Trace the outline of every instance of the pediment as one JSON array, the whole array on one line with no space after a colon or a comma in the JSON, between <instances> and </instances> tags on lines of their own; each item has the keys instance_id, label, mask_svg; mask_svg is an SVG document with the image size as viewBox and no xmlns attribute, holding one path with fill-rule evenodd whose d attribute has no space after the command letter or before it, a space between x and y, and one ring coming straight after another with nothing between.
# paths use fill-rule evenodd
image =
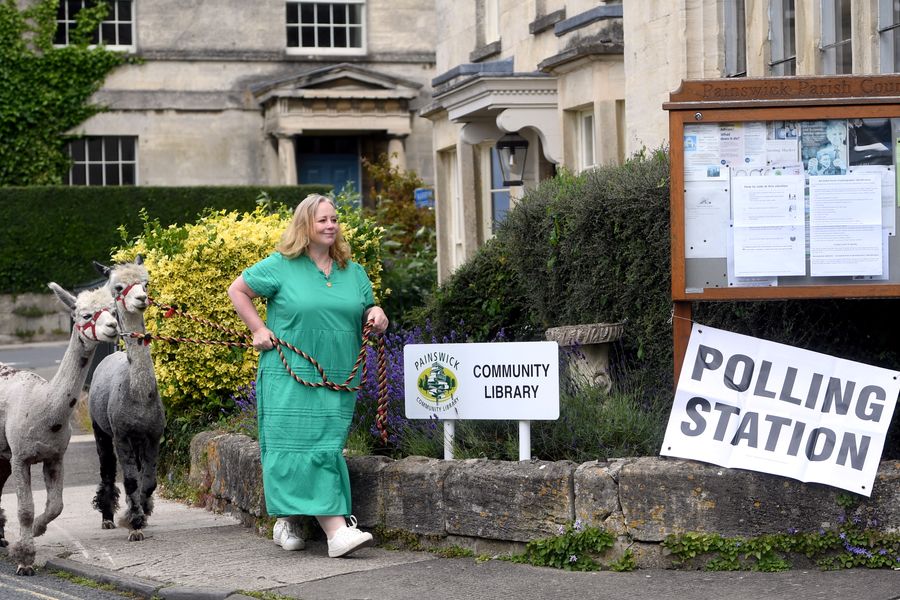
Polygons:
<instances>
[{"instance_id":1,"label":"pediment","mask_svg":"<svg viewBox=\"0 0 900 600\"><path fill-rule=\"evenodd\" d=\"M390 74L346 63L342 63L303 72L291 77L259 83L250 90L261 105L274 98L335 98L358 99L366 98L383 99L413 99L419 95L422 84L394 76Z\"/></svg>"}]
</instances>

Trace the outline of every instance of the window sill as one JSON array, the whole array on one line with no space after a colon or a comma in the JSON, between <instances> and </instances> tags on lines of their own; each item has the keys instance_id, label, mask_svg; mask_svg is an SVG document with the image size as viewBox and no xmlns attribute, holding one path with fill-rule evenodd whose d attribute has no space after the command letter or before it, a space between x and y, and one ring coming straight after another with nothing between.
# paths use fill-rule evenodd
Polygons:
<instances>
[{"instance_id":1,"label":"window sill","mask_svg":"<svg viewBox=\"0 0 900 600\"><path fill-rule=\"evenodd\" d=\"M470 53L469 60L473 63L482 61L493 56L498 55L501 51L501 40L497 40L497 41L487 44L476 49Z\"/></svg>"}]
</instances>

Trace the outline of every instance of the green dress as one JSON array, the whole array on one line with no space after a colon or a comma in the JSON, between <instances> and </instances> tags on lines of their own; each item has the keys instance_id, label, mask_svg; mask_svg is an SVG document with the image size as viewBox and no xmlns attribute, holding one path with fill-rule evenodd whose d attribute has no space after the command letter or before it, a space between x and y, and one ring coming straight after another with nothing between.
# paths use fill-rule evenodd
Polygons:
<instances>
[{"instance_id":1,"label":"green dress","mask_svg":"<svg viewBox=\"0 0 900 600\"><path fill-rule=\"evenodd\" d=\"M294 380L286 370L276 350L261 353L256 385L260 450L267 512L272 516L307 515L347 515L351 513L349 474L342 454L354 412L356 393L304 386ZM267 326L275 335L302 350L319 362L331 382L344 383L357 358L361 344L362 317L366 309L374 304L371 284L363 268L352 260L342 269L335 263L328 278L305 253L293 259L275 253L243 271L243 280L257 294L267 299ZM302 357L286 349L284 353L293 371L304 380L312 382L322 381L318 371ZM358 375L351 385L359 383Z\"/></svg>"}]
</instances>

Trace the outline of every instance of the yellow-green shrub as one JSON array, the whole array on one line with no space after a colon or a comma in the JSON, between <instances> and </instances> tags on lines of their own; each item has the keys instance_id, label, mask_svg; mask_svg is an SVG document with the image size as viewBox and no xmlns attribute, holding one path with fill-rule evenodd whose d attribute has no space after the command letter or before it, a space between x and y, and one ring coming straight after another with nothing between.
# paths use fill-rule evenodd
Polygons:
<instances>
[{"instance_id":1,"label":"yellow-green shrub","mask_svg":"<svg viewBox=\"0 0 900 600\"><path fill-rule=\"evenodd\" d=\"M227 295L227 288L243 269L270 254L290 219L288 213L269 214L259 209L252 213L212 212L193 224L163 228L147 221L141 236L114 252L113 262L132 260L136 254L142 254L150 276L150 295L158 304L177 307L191 314L243 333L248 331L236 314ZM238 387L254 379L258 356L255 350L203 344L154 341L152 351L159 390L171 414L214 417L229 405L229 397ZM367 269L375 289L376 300L380 295L380 229L351 211L344 210L342 227L353 252L353 258ZM152 305L145 314L148 332L169 337L244 341L178 315L167 319L162 309ZM264 317L264 305L260 302L257 306Z\"/></svg>"}]
</instances>

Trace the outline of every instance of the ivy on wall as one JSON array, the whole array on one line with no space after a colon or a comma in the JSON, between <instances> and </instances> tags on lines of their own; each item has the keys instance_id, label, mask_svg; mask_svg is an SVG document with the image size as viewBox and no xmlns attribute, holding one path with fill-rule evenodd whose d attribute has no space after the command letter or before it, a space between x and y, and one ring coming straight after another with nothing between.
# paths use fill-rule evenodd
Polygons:
<instances>
[{"instance_id":1,"label":"ivy on wall","mask_svg":"<svg viewBox=\"0 0 900 600\"><path fill-rule=\"evenodd\" d=\"M65 152L66 133L105 108L89 102L90 97L100 88L108 74L116 67L131 59L121 53L110 51L101 46L90 47L90 36L108 12L105 1L79 12L78 23L69 46L53 47L53 39L57 25L56 17L59 0L38 0L22 10L18 6L18 0L0 0L0 141L0 186L59 184L69 167L69 160Z\"/></svg>"}]
</instances>

